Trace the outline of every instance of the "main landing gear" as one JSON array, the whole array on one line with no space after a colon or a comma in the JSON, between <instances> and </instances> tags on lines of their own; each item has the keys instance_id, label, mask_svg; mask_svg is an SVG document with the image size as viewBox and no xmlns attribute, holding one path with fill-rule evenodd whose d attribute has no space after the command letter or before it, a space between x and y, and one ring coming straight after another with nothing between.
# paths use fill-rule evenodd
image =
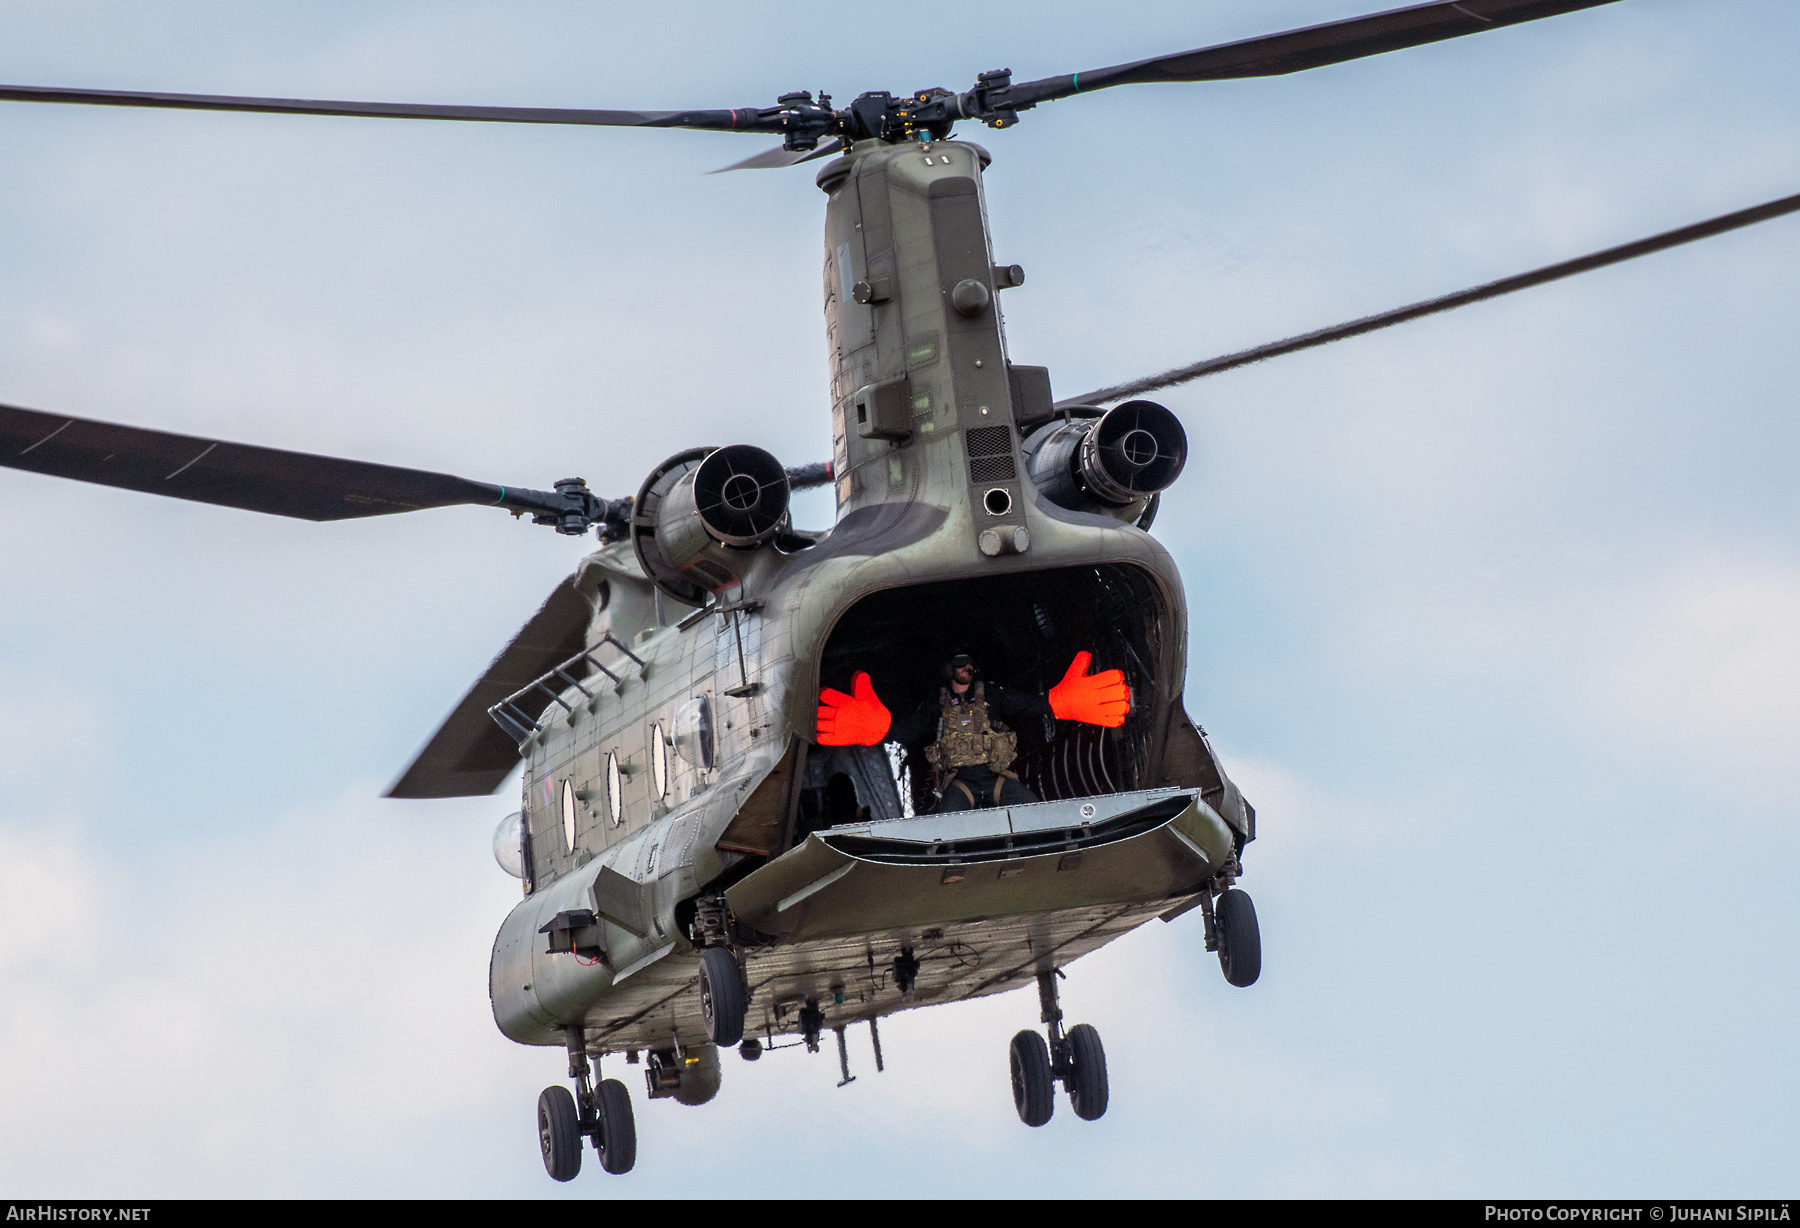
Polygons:
<instances>
[{"instance_id":1,"label":"main landing gear","mask_svg":"<svg viewBox=\"0 0 1800 1228\"><path fill-rule=\"evenodd\" d=\"M538 1131L546 1170L553 1179L564 1182L572 1180L581 1170L583 1137L591 1139L606 1173L628 1173L635 1165L637 1143L633 1110L627 1090L619 1080L607 1079L594 1086L581 1026L566 1028L571 1078L578 1086L574 1096L563 1086L550 1086L540 1096L538 1104Z\"/></svg>"},{"instance_id":2,"label":"main landing gear","mask_svg":"<svg viewBox=\"0 0 1800 1228\"><path fill-rule=\"evenodd\" d=\"M1205 922L1206 950L1217 952L1225 979L1235 987L1247 987L1255 983L1260 974L1261 957L1259 929L1254 905L1248 893L1230 887L1218 896L1216 903L1208 896L1202 896L1201 905Z\"/></svg>"},{"instance_id":3,"label":"main landing gear","mask_svg":"<svg viewBox=\"0 0 1800 1228\"><path fill-rule=\"evenodd\" d=\"M1054 1112L1055 1082L1061 1080L1078 1118L1095 1121L1105 1113L1110 1098L1104 1050L1097 1030L1086 1024L1077 1024L1064 1033L1055 980L1061 973L1049 971L1037 974L1042 1020L1047 1026L1049 1039L1032 1030L1021 1031L1013 1038L1010 1048L1011 1079L1015 1106L1023 1123L1034 1128L1048 1123Z\"/></svg>"},{"instance_id":4,"label":"main landing gear","mask_svg":"<svg viewBox=\"0 0 1800 1228\"><path fill-rule=\"evenodd\" d=\"M742 1041L750 994L745 970L736 952L736 926L724 897L711 897L697 902L693 931L696 943L703 946L698 977L701 1012L708 1039L716 1046L723 1048L737 1045Z\"/></svg>"}]
</instances>

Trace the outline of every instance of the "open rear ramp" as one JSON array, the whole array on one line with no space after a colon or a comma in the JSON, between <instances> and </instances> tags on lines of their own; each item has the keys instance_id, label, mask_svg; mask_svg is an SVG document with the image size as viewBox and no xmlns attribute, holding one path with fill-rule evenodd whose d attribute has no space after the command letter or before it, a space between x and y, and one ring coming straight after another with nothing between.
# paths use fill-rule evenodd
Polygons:
<instances>
[{"instance_id":1,"label":"open rear ramp","mask_svg":"<svg viewBox=\"0 0 1800 1228\"><path fill-rule=\"evenodd\" d=\"M1165 788L1054 802L851 824L812 833L803 843L733 886L726 895L737 918L763 932L796 941L1170 898L1197 887L1231 860L1235 848L1232 832L1196 789Z\"/></svg>"}]
</instances>

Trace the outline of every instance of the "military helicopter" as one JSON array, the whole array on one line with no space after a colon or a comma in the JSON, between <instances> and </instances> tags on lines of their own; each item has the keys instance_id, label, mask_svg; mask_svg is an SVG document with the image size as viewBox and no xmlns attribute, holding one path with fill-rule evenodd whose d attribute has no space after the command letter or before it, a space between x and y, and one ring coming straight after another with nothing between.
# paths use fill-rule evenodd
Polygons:
<instances>
[{"instance_id":1,"label":"military helicopter","mask_svg":"<svg viewBox=\"0 0 1800 1228\"><path fill-rule=\"evenodd\" d=\"M1006 363L995 292L1021 283L1021 271L991 261L981 190L986 151L950 137L957 118L1005 127L1038 102L1132 81L1285 72L1589 6L1466 2L1413 9L1022 86L991 73L967 94L865 95L844 112L801 94L756 111L550 119L482 110L6 89L17 100L735 129L783 133L784 147L742 165L764 167L827 157L826 315L835 353L833 461L791 471L753 448L692 449L662 463L631 499L600 499L574 479L544 492L146 431L26 410L3 410L0 449L11 467L320 521L467 502L499 505L576 536L594 527L603 541L510 644L390 791L394 797L491 793L524 757L522 814L499 833L498 854L523 877L527 897L500 933L492 987L497 1021L514 1040L567 1046L578 1095L554 1088L539 1100L540 1137L551 1176L572 1178L587 1136L610 1172L629 1169L637 1142L622 1084L591 1081L595 1057L642 1054L652 1094L699 1102L718 1089L718 1047L761 1036L806 1040L902 1009L1038 983L1049 1036L1013 1042L1013 1086L1021 1118L1039 1125L1060 1078L1083 1118L1105 1111L1105 1058L1094 1032L1062 1028L1054 991L1060 967L1150 918L1198 907L1233 983L1253 982L1259 957L1253 909L1234 886L1255 819L1182 709L1184 611L1179 577L1149 533L1157 494L1178 476L1184 444L1173 415L1142 402L1102 407L1166 384L1459 304L1441 300L1081 397L1053 399L1046 371ZM937 816L927 767L873 743L824 744L819 695L875 692L895 713L931 699L943 659L970 646L990 679L1045 693L1083 653L1128 680L1132 708L1122 723L1020 728L1019 772L1042 802ZM818 538L795 533L785 513L788 490L824 479L837 490L838 526ZM1587 259L1590 268L1796 207L1775 204ZM1467 301L1581 270L1560 266L1452 297ZM832 782L850 780L859 814L832 814Z\"/></svg>"}]
</instances>

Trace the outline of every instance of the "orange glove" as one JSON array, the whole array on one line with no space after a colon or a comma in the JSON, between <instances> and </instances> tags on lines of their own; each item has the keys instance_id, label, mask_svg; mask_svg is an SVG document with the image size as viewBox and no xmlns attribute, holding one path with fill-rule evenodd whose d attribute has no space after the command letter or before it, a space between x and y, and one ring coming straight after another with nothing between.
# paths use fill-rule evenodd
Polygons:
<instances>
[{"instance_id":1,"label":"orange glove","mask_svg":"<svg viewBox=\"0 0 1800 1228\"><path fill-rule=\"evenodd\" d=\"M821 692L817 723L819 744L824 746L879 745L891 727L891 714L877 697L869 673L859 672L853 676L853 696L828 687Z\"/></svg>"},{"instance_id":2,"label":"orange glove","mask_svg":"<svg viewBox=\"0 0 1800 1228\"><path fill-rule=\"evenodd\" d=\"M1109 727L1117 727L1124 724L1130 705L1130 689L1120 669L1105 670L1089 677L1086 672L1091 662L1091 653L1084 651L1077 653L1062 681L1049 692L1048 699L1056 718Z\"/></svg>"}]
</instances>

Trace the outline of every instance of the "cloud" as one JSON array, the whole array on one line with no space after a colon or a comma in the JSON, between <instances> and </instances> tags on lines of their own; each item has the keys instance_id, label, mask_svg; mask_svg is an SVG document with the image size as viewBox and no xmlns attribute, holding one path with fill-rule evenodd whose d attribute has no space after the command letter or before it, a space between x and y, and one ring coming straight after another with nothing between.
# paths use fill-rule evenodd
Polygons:
<instances>
[{"instance_id":1,"label":"cloud","mask_svg":"<svg viewBox=\"0 0 1800 1228\"><path fill-rule=\"evenodd\" d=\"M245 811L245 832L217 842L177 844L126 869L93 843L16 824L0 828L0 1002L0 1079L7 1085L9 1111L0 1122L0 1152L8 1188L36 1196L296 1191L327 1170L354 1181L374 1155L389 1154L431 1169L431 1141L440 1122L486 1104L519 1052L495 1037L485 998L485 950L511 881L479 862L480 842L441 839L442 826L415 814L403 822L362 783L356 800L285 815ZM69 1153L62 1141L93 1132L101 1121L138 1123L134 1145Z\"/></svg>"},{"instance_id":2,"label":"cloud","mask_svg":"<svg viewBox=\"0 0 1800 1228\"><path fill-rule=\"evenodd\" d=\"M1371 797L1332 791L1302 776L1294 769L1262 759L1222 755L1228 773L1257 810L1257 837L1245 859L1254 865L1256 877L1279 872L1302 858L1375 856L1386 843L1429 829L1439 808L1427 798L1394 796L1390 791Z\"/></svg>"},{"instance_id":3,"label":"cloud","mask_svg":"<svg viewBox=\"0 0 1800 1228\"><path fill-rule=\"evenodd\" d=\"M24 975L92 949L100 931L96 908L103 896L102 881L74 839L45 825L15 824L0 828L0 971Z\"/></svg>"},{"instance_id":4,"label":"cloud","mask_svg":"<svg viewBox=\"0 0 1800 1228\"><path fill-rule=\"evenodd\" d=\"M1743 556L1730 551L1695 551L1674 559L1643 582L1613 593L1606 608L1589 612L1593 651L1583 675L1585 712L1598 736L1616 744L1635 743L1638 755L1673 776L1702 775L1705 786L1746 805L1789 812L1800 799L1800 773L1795 772L1795 747L1800 745L1800 567L1785 558Z\"/></svg>"}]
</instances>

